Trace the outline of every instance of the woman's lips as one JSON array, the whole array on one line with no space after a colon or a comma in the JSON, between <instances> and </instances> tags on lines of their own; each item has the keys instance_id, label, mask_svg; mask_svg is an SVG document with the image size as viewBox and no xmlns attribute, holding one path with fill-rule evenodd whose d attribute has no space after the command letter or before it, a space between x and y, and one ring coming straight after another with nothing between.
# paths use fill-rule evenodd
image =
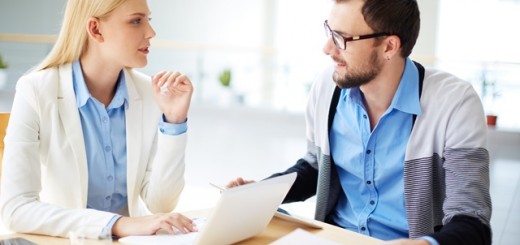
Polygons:
<instances>
[{"instance_id":1,"label":"woman's lips","mask_svg":"<svg viewBox=\"0 0 520 245\"><path fill-rule=\"evenodd\" d=\"M139 51L145 54L148 54L149 53L149 49L150 48L147 47L139 49Z\"/></svg>"}]
</instances>

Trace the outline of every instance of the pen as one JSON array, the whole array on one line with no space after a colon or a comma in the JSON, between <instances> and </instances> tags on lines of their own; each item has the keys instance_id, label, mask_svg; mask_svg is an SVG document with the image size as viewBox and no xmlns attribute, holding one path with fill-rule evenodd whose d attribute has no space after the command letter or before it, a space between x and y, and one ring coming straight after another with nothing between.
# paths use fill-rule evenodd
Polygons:
<instances>
[{"instance_id":1,"label":"pen","mask_svg":"<svg viewBox=\"0 0 520 245\"><path fill-rule=\"evenodd\" d=\"M210 182L209 184L214 187L220 190L221 191L227 190L226 189L226 188Z\"/></svg>"}]
</instances>

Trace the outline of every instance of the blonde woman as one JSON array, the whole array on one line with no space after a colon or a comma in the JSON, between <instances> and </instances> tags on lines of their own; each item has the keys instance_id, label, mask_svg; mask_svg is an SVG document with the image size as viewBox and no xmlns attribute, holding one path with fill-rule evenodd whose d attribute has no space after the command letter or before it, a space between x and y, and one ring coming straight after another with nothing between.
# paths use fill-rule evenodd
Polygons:
<instances>
[{"instance_id":1,"label":"blonde woman","mask_svg":"<svg viewBox=\"0 0 520 245\"><path fill-rule=\"evenodd\" d=\"M180 214L172 213L184 185L184 158L186 143L186 120L193 89L189 78L177 72L161 72L151 78L131 69L146 66L150 43L155 34L150 24L150 12L146 0L69 0L58 39L52 51L35 70L21 77L18 84L6 137L0 200L1 216L5 225L13 231L58 236L64 236L83 225L107 226L115 236L155 234L158 230L189 232L197 230L191 220Z\"/></svg>"}]
</instances>

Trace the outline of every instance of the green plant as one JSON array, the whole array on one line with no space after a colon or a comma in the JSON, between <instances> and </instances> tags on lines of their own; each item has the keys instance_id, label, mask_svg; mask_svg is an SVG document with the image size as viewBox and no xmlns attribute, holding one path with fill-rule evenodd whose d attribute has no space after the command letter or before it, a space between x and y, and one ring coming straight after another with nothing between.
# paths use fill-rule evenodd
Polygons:
<instances>
[{"instance_id":1,"label":"green plant","mask_svg":"<svg viewBox=\"0 0 520 245\"><path fill-rule=\"evenodd\" d=\"M481 90L481 94L482 100L487 100L485 99L490 98L493 102L499 95L500 97L500 92L498 91L496 81L488 79L485 71L483 71L482 78Z\"/></svg>"},{"instance_id":2,"label":"green plant","mask_svg":"<svg viewBox=\"0 0 520 245\"><path fill-rule=\"evenodd\" d=\"M230 87L231 81L231 70L229 69L225 69L220 73L219 78L220 84L225 87Z\"/></svg>"},{"instance_id":3,"label":"green plant","mask_svg":"<svg viewBox=\"0 0 520 245\"><path fill-rule=\"evenodd\" d=\"M6 63L0 53L0 69L6 69L8 66L8 64Z\"/></svg>"}]
</instances>

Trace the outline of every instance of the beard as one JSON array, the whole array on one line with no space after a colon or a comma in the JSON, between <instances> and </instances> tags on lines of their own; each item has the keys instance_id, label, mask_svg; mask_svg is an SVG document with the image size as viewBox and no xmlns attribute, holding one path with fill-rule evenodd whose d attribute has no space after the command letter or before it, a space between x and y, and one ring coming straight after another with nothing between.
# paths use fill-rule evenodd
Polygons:
<instances>
[{"instance_id":1,"label":"beard","mask_svg":"<svg viewBox=\"0 0 520 245\"><path fill-rule=\"evenodd\" d=\"M376 77L380 73L382 64L379 59L376 52L373 51L370 56L367 62L360 67L365 67L366 69L361 68L349 71L347 71L345 75L341 76L336 70L333 74L333 79L339 88L343 89L347 88L358 87L368 83ZM338 59L333 58L337 63Z\"/></svg>"}]
</instances>

